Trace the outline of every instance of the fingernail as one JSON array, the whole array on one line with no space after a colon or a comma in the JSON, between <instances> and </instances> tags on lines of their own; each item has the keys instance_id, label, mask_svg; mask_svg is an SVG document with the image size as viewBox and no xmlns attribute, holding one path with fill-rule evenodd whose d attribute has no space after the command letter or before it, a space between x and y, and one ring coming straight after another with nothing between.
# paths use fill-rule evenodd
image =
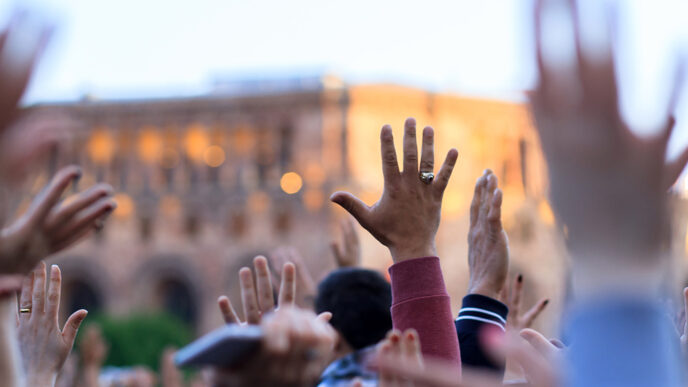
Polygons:
<instances>
[{"instance_id":1,"label":"fingernail","mask_svg":"<svg viewBox=\"0 0 688 387\"><path fill-rule=\"evenodd\" d=\"M520 284L521 283L523 279L523 275L521 274L520 273L517 280Z\"/></svg>"},{"instance_id":2,"label":"fingernail","mask_svg":"<svg viewBox=\"0 0 688 387\"><path fill-rule=\"evenodd\" d=\"M549 303L549 299L548 299L544 301L543 305L547 305Z\"/></svg>"}]
</instances>

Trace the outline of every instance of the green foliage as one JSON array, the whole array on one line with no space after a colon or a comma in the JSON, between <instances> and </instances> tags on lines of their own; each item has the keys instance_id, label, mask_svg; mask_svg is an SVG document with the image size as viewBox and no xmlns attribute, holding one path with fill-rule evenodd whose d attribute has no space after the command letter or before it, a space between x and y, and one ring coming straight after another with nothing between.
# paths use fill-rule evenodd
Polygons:
<instances>
[{"instance_id":1,"label":"green foliage","mask_svg":"<svg viewBox=\"0 0 688 387\"><path fill-rule=\"evenodd\" d=\"M159 367L160 356L165 348L171 347L179 348L189 343L193 337L192 330L184 323L172 315L161 313L156 314L135 314L124 317L116 317L105 315L101 315L87 318L80 332L85 332L84 328L90 324L97 324L100 328L104 338L109 347L105 365L118 366L127 366L142 365L156 371ZM81 340L80 334L76 342Z\"/></svg>"}]
</instances>

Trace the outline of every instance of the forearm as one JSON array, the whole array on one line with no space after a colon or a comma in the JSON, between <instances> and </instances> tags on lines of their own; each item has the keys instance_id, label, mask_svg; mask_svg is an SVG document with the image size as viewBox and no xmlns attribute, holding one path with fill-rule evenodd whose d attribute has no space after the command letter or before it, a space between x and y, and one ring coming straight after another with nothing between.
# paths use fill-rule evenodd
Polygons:
<instances>
[{"instance_id":1,"label":"forearm","mask_svg":"<svg viewBox=\"0 0 688 387\"><path fill-rule=\"evenodd\" d=\"M404 330L412 328L418 332L422 346L422 351L424 355L450 361L460 367L460 358L457 335L452 316L450 299L445 286L438 257L426 257L407 260L397 263L390 268L392 286L393 300L391 311L394 329Z\"/></svg>"},{"instance_id":2,"label":"forearm","mask_svg":"<svg viewBox=\"0 0 688 387\"><path fill-rule=\"evenodd\" d=\"M25 386L24 374L21 362L21 357L18 346L16 330L16 318L15 303L12 299L13 295L0 298L0 377L3 381L3 385L10 386Z\"/></svg>"},{"instance_id":3,"label":"forearm","mask_svg":"<svg viewBox=\"0 0 688 387\"><path fill-rule=\"evenodd\" d=\"M82 382L81 387L99 387L99 381L100 367L96 366L87 365L83 367L81 379Z\"/></svg>"},{"instance_id":4,"label":"forearm","mask_svg":"<svg viewBox=\"0 0 688 387\"><path fill-rule=\"evenodd\" d=\"M507 306L495 299L477 294L470 294L463 298L463 304L455 323L457 334L459 340L462 366L466 366L485 369L503 375L505 367L504 362L497 362L490 356L486 352L480 339L480 335L484 328L491 327L498 329L501 333L505 331L506 322L508 311Z\"/></svg>"}]
</instances>

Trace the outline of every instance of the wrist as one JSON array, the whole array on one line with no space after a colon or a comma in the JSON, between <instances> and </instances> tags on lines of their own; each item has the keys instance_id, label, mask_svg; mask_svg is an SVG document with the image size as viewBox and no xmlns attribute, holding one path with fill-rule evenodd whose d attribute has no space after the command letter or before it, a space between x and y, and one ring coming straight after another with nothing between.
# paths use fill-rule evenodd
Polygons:
<instances>
[{"instance_id":1,"label":"wrist","mask_svg":"<svg viewBox=\"0 0 688 387\"><path fill-rule=\"evenodd\" d=\"M437 256L437 250L434 241L422 244L406 246L389 246L389 249L392 256L394 262L396 263L411 259L417 258L428 257L432 257Z\"/></svg>"},{"instance_id":2,"label":"wrist","mask_svg":"<svg viewBox=\"0 0 688 387\"><path fill-rule=\"evenodd\" d=\"M27 386L38 387L53 387L55 384L57 373L49 373L31 372L27 371Z\"/></svg>"},{"instance_id":3,"label":"wrist","mask_svg":"<svg viewBox=\"0 0 688 387\"><path fill-rule=\"evenodd\" d=\"M469 285L468 289L467 294L476 294L481 295L497 300L500 292L503 286L496 286L487 282L477 282L469 281Z\"/></svg>"}]
</instances>

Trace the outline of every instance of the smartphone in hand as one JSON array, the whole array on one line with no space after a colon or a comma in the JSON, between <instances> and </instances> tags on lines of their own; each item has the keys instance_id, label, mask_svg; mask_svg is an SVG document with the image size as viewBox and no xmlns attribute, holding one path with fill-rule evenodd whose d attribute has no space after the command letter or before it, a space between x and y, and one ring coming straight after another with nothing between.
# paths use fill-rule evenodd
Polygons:
<instances>
[{"instance_id":1,"label":"smartphone in hand","mask_svg":"<svg viewBox=\"0 0 688 387\"><path fill-rule=\"evenodd\" d=\"M242 326L235 324L228 324L228 325L209 333L177 351L175 358L175 364L178 366L213 366L227 368L235 366L259 350L263 337L262 329L258 326Z\"/></svg>"}]
</instances>

